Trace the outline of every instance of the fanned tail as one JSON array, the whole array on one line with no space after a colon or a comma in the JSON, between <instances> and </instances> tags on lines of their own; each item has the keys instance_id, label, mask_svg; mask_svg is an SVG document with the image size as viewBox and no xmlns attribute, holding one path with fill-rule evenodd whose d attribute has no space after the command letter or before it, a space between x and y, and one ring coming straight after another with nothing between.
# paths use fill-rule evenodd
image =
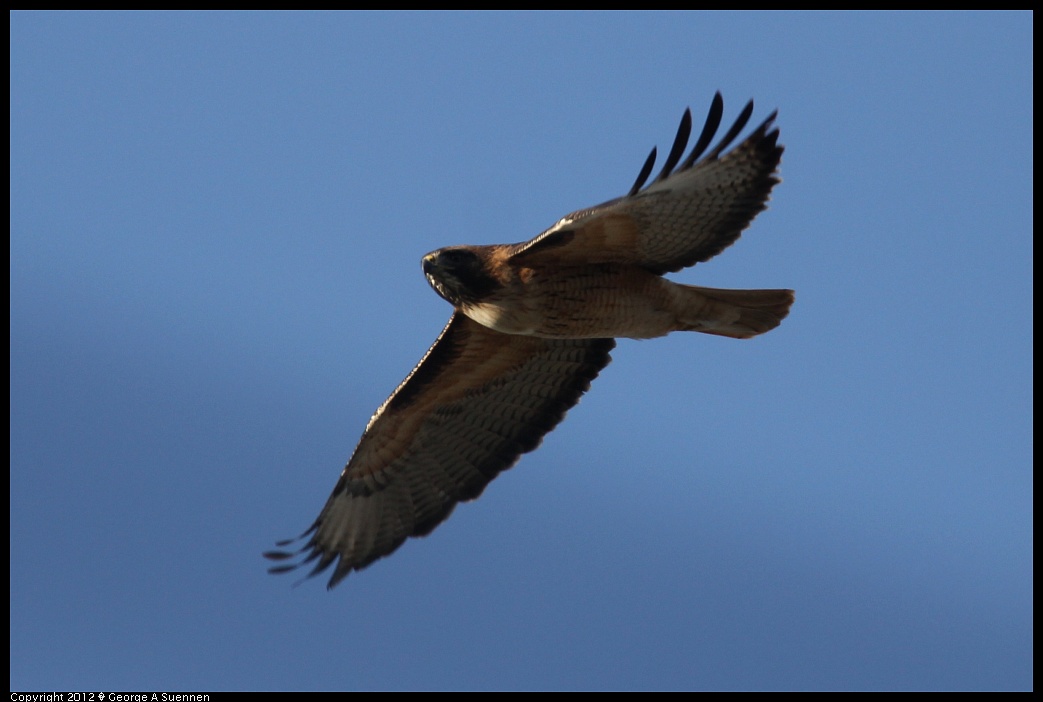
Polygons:
<instances>
[{"instance_id":1,"label":"fanned tail","mask_svg":"<svg viewBox=\"0 0 1043 702\"><path fill-rule=\"evenodd\" d=\"M680 330L695 331L741 339L749 338L775 329L787 315L794 300L794 291L785 289L767 290L743 290L721 289L684 285L678 286L698 295L700 303L693 324L683 325L684 320L682 315Z\"/></svg>"}]
</instances>

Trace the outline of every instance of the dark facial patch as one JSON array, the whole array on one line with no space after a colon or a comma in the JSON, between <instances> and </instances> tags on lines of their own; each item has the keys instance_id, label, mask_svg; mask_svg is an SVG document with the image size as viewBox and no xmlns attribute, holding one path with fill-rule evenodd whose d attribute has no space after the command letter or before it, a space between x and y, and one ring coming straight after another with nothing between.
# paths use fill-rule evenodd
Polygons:
<instances>
[{"instance_id":1,"label":"dark facial patch","mask_svg":"<svg viewBox=\"0 0 1043 702\"><path fill-rule=\"evenodd\" d=\"M478 303L499 287L499 283L495 279L486 269L484 258L478 252L460 246L438 250L424 257L422 265L429 282L438 294L456 306Z\"/></svg>"}]
</instances>

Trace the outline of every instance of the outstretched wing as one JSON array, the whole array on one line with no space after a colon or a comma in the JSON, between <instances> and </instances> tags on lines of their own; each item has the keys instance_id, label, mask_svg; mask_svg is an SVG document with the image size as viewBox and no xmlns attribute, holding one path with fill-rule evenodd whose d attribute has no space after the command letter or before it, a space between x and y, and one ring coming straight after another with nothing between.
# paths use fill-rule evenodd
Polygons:
<instances>
[{"instance_id":1,"label":"outstretched wing","mask_svg":"<svg viewBox=\"0 0 1043 702\"><path fill-rule=\"evenodd\" d=\"M773 186L780 181L776 176L783 149L777 142L778 130L773 128L774 112L735 148L723 153L745 126L754 108L751 100L730 129L711 151L703 155L717 131L723 112L723 100L717 92L700 136L687 157L681 163L691 130L691 112L686 109L671 151L660 173L648 186L643 188L655 164L656 150L652 150L630 192L624 197L572 213L530 241L516 246L511 256L514 261L527 264L623 263L640 265L657 274L671 272L710 259L732 244L766 204Z\"/></svg>"},{"instance_id":2,"label":"outstretched wing","mask_svg":"<svg viewBox=\"0 0 1043 702\"><path fill-rule=\"evenodd\" d=\"M458 502L476 498L497 474L513 465L522 453L533 450L563 418L610 359L613 339L560 340L502 334L482 326L457 311L422 360L374 415L319 517L304 535L311 538L297 552L275 551L264 554L275 561L302 557L297 563L272 567L271 573L287 572L314 561L311 577L338 561L329 583L330 589L349 574L396 550L408 537L426 535L448 517Z\"/></svg>"}]
</instances>

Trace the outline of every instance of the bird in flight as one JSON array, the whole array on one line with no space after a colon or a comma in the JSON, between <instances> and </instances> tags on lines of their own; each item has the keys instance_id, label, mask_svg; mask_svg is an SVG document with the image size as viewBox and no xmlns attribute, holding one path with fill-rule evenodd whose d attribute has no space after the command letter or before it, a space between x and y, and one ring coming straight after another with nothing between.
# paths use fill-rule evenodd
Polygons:
<instances>
[{"instance_id":1,"label":"bird in flight","mask_svg":"<svg viewBox=\"0 0 1043 702\"><path fill-rule=\"evenodd\" d=\"M718 143L708 151L723 115L723 99L717 93L697 141L685 157L693 120L687 109L662 170L648 183L657 156L654 148L627 195L568 215L534 238L518 244L447 246L422 258L422 271L434 291L454 307L447 325L417 365L373 415L321 513L306 532L263 555L281 563L268 570L282 574L313 563L309 578L335 564L328 587L396 550L408 537L426 535L449 516L457 503L477 498L492 479L542 442L608 363L617 337L648 339L687 330L745 340L773 329L787 316L795 295L792 290L731 290L677 284L662 276L710 259L735 242L769 199L782 153L773 113L733 149L725 151L745 127L754 109L751 100ZM308 538L296 551L281 550Z\"/></svg>"}]
</instances>

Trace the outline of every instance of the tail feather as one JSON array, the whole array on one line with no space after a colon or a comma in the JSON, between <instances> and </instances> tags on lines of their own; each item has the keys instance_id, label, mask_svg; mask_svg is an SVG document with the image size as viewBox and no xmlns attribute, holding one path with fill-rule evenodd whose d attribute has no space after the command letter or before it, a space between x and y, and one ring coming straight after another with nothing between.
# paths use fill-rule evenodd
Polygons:
<instances>
[{"instance_id":1,"label":"tail feather","mask_svg":"<svg viewBox=\"0 0 1043 702\"><path fill-rule=\"evenodd\" d=\"M743 339L762 334L778 326L787 315L794 300L794 290L737 290L687 286L682 286L699 295L704 300L696 320L681 329Z\"/></svg>"}]
</instances>

